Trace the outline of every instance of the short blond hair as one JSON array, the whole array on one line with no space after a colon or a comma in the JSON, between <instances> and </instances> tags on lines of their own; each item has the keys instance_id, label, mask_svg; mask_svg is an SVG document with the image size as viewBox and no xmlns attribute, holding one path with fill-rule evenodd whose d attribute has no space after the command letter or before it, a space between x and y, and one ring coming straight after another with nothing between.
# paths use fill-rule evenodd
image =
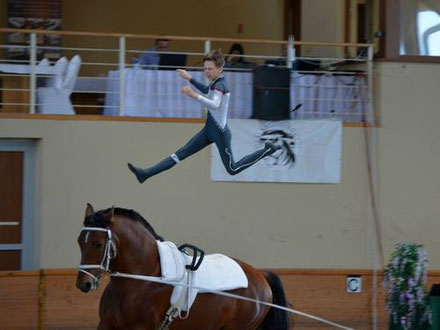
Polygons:
<instances>
[{"instance_id":1,"label":"short blond hair","mask_svg":"<svg viewBox=\"0 0 440 330\"><path fill-rule=\"evenodd\" d=\"M206 61L210 61L214 62L215 66L218 68L220 68L224 66L225 64L224 56L221 49L215 49L211 51L203 57L203 63Z\"/></svg>"}]
</instances>

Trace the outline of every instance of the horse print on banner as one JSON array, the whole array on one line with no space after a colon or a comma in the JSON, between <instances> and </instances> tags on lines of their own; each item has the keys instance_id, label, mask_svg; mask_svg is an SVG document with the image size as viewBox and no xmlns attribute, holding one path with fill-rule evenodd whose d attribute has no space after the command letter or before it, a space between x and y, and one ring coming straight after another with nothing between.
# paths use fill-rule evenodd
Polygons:
<instances>
[{"instance_id":1,"label":"horse print on banner","mask_svg":"<svg viewBox=\"0 0 440 330\"><path fill-rule=\"evenodd\" d=\"M282 148L270 156L263 160L269 167L290 168L294 167L296 160L296 149L298 145L298 139L296 131L292 128L279 122L265 122L260 129L260 133L257 138L259 143L264 143L269 142Z\"/></svg>"}]
</instances>

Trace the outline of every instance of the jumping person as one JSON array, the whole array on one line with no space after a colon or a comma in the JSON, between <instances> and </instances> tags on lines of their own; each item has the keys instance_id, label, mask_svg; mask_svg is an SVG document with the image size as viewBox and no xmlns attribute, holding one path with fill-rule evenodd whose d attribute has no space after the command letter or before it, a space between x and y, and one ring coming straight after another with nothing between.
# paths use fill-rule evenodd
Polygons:
<instances>
[{"instance_id":1,"label":"jumping person","mask_svg":"<svg viewBox=\"0 0 440 330\"><path fill-rule=\"evenodd\" d=\"M263 158L272 154L281 148L270 143L265 143L264 148L244 157L239 161L235 163L231 148L231 133L226 123L230 93L223 74L224 59L221 50L216 49L203 57L204 72L210 83L207 87L191 77L191 75L185 70L177 70L180 77L188 81L202 93L207 96L202 95L192 90L188 85L181 88L183 93L195 99L207 107L208 111L207 119L202 130L198 133L184 146L177 151L154 166L144 169L138 168L128 163L129 170L134 173L138 181L142 183L149 178L162 172L169 169L181 161L194 154L211 144L215 143L219 151L224 166L227 172L231 175L235 175L256 163Z\"/></svg>"}]
</instances>

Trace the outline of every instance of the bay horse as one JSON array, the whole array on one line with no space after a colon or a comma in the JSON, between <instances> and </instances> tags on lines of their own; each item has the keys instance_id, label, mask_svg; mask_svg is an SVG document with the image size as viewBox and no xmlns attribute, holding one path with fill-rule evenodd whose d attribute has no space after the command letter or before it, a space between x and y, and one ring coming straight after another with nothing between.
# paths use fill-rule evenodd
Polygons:
<instances>
[{"instance_id":1,"label":"bay horse","mask_svg":"<svg viewBox=\"0 0 440 330\"><path fill-rule=\"evenodd\" d=\"M95 212L90 204L87 205L83 229L78 237L78 241L81 251L81 265L87 265L78 271L76 287L85 293L97 288L101 276L105 273L117 272L142 275L161 276L160 260L158 253L157 240L163 241L148 222L135 211L121 208L110 208ZM111 276L100 300L99 313L100 321L98 329L128 329L132 330L141 329L156 330L162 322L169 307L173 287L165 284ZM187 319L176 319L169 327L174 330L219 330L240 329L283 330L290 329L290 316L286 311L264 305L209 293L199 293L191 309ZM247 288L228 291L233 294L283 306L287 306L284 290L279 277L271 272L258 270L243 262L235 259L245 272L249 283Z\"/></svg>"}]
</instances>

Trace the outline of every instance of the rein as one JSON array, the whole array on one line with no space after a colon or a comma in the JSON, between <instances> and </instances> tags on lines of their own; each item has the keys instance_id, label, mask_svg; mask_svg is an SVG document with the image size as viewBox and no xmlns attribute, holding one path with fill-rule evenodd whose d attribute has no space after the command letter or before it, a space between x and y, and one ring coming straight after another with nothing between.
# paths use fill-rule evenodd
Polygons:
<instances>
[{"instance_id":1,"label":"rein","mask_svg":"<svg viewBox=\"0 0 440 330\"><path fill-rule=\"evenodd\" d=\"M94 281L92 287L97 288L100 278L104 272L109 274L112 277L128 278L133 279L146 281L168 285L175 286L180 286L196 290L236 299L252 302L257 304L264 305L274 308L280 309L295 314L342 329L348 330L352 330L354 329L303 312L297 310L282 306L258 300L233 294L223 291L212 290L205 288L191 285L189 283L183 283L183 278L167 279L160 277L122 273L116 271L112 272L109 268L111 257L111 249L116 257L116 248L112 239L112 233L110 229L95 227L83 227L81 231L101 231L107 233L106 244L101 263L99 264L83 265L82 263L79 267L79 271L84 273L93 278ZM96 276L85 270L86 269L98 269L102 271Z\"/></svg>"}]
</instances>

